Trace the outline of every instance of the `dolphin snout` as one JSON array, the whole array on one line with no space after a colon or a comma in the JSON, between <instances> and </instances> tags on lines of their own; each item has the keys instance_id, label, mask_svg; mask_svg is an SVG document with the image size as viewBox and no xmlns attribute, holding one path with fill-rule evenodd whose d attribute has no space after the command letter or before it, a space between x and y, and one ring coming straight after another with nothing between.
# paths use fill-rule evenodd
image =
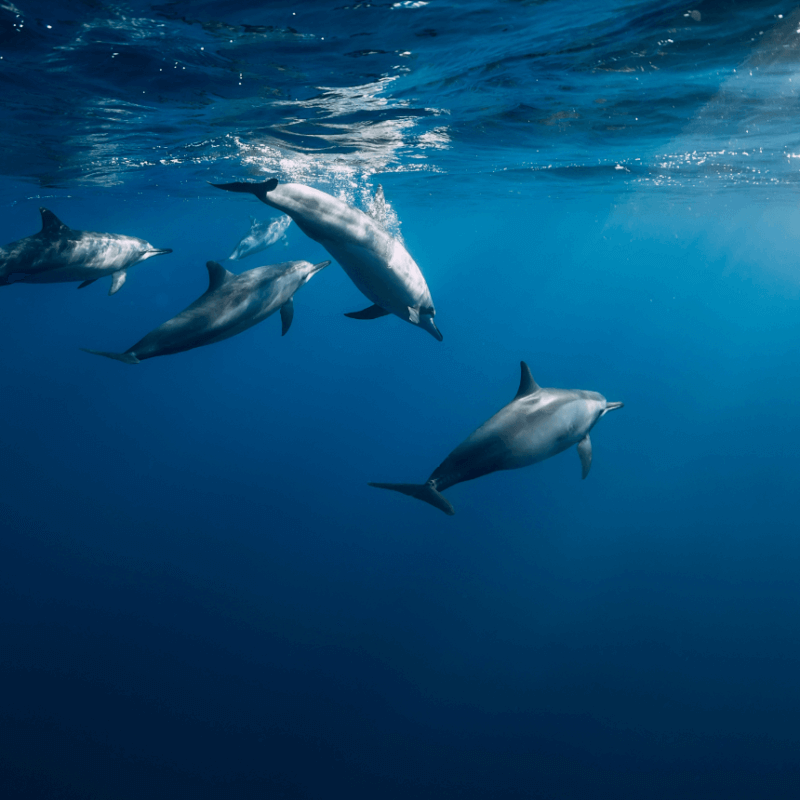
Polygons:
<instances>
[{"instance_id":1,"label":"dolphin snout","mask_svg":"<svg viewBox=\"0 0 800 800\"><path fill-rule=\"evenodd\" d=\"M323 269L328 266L332 262L329 260L327 260L313 265L309 271L309 274L313 274Z\"/></svg>"},{"instance_id":2,"label":"dolphin snout","mask_svg":"<svg viewBox=\"0 0 800 800\"><path fill-rule=\"evenodd\" d=\"M154 249L147 251L147 255L154 256L154 255L169 254L173 252L173 250L169 248L165 249Z\"/></svg>"},{"instance_id":3,"label":"dolphin snout","mask_svg":"<svg viewBox=\"0 0 800 800\"><path fill-rule=\"evenodd\" d=\"M605 413L611 410L619 409L624 407L624 402L608 402L606 407L603 412Z\"/></svg>"},{"instance_id":4,"label":"dolphin snout","mask_svg":"<svg viewBox=\"0 0 800 800\"><path fill-rule=\"evenodd\" d=\"M439 341L443 341L443 336L437 327L431 315L424 314L426 315L420 315L418 326L427 331Z\"/></svg>"}]
</instances>

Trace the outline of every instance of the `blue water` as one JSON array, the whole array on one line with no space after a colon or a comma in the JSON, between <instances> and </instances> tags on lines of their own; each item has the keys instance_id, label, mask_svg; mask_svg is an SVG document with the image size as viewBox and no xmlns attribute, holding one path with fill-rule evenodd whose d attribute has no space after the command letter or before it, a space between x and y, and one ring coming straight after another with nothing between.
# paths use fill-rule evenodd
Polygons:
<instances>
[{"instance_id":1,"label":"blue water","mask_svg":"<svg viewBox=\"0 0 800 800\"><path fill-rule=\"evenodd\" d=\"M800 12L777 2L508 2L100 3L3 1L0 11L0 244L38 232L42 205L73 228L131 234L175 251L134 267L119 294L107 297L108 278L78 292L74 284L16 285L1 289L0 450L0 794L5 798L632 798L800 798L800 549L797 512L800 370L799 210ZM220 192L206 183L274 178L317 186L364 209L380 183L390 204L389 225L422 267L436 305L443 343L393 317L361 322L342 316L369 304L335 263L299 291L291 331L282 339L277 316L225 342L131 366L88 355L78 348L122 351L198 297L207 288L206 260L226 258L255 217L275 215L252 196ZM421 482L462 439L515 395L522 358L542 386L589 389L626 405L596 425L592 473L583 483L574 450L527 469L494 474L447 490L457 515L367 485L368 481ZM235 271L291 259L324 260L326 252L292 225L284 242L232 266Z\"/></svg>"}]
</instances>

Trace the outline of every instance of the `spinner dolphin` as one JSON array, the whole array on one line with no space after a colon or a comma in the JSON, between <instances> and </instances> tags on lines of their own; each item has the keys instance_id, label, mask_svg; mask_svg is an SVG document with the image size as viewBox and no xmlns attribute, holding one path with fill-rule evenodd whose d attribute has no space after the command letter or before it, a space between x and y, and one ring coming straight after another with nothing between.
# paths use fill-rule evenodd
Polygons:
<instances>
[{"instance_id":1,"label":"spinner dolphin","mask_svg":"<svg viewBox=\"0 0 800 800\"><path fill-rule=\"evenodd\" d=\"M535 382L526 363L521 361L521 377L519 389L514 399L469 436L436 468L425 484L369 483L373 487L393 490L423 500L450 515L455 513L452 504L440 493L449 487L496 471L520 468L542 461L576 444L581 463L583 479L588 475L592 460L592 447L589 434L597 421L609 411L623 407L622 402L608 402L602 395L591 391L542 388Z\"/></svg>"},{"instance_id":2,"label":"spinner dolphin","mask_svg":"<svg viewBox=\"0 0 800 800\"><path fill-rule=\"evenodd\" d=\"M222 189L253 194L264 203L289 215L304 233L322 245L339 263L356 286L374 304L363 310L345 315L357 319L372 319L393 314L427 331L439 341L443 338L434 322L435 310L428 286L420 269L401 242L391 236L367 214L320 190L300 184L279 184L275 178L263 183L245 183L211 184Z\"/></svg>"},{"instance_id":3,"label":"spinner dolphin","mask_svg":"<svg viewBox=\"0 0 800 800\"><path fill-rule=\"evenodd\" d=\"M227 339L257 324L280 309L283 336L289 329L293 316L293 295L315 274L331 262L327 261L314 265L306 261L295 261L252 269L239 275L235 275L211 260L207 265L210 285L205 293L178 315L159 326L122 354L84 349L85 352L104 356L130 364L136 364L145 359L181 352Z\"/></svg>"},{"instance_id":4,"label":"spinner dolphin","mask_svg":"<svg viewBox=\"0 0 800 800\"><path fill-rule=\"evenodd\" d=\"M276 219L264 222L260 222L251 216L251 229L243 236L234 249L228 260L240 260L248 256L262 251L274 244L284 237L286 230L292 221L289 216L284 215Z\"/></svg>"},{"instance_id":5,"label":"spinner dolphin","mask_svg":"<svg viewBox=\"0 0 800 800\"><path fill-rule=\"evenodd\" d=\"M116 293L125 282L128 268L156 255L172 253L172 249L157 249L144 240L124 235L73 230L65 225L49 210L40 207L42 230L38 233L12 243L0 249L0 285L27 283L81 282L79 288L83 288L104 276L111 275L112 279L109 295Z\"/></svg>"}]
</instances>

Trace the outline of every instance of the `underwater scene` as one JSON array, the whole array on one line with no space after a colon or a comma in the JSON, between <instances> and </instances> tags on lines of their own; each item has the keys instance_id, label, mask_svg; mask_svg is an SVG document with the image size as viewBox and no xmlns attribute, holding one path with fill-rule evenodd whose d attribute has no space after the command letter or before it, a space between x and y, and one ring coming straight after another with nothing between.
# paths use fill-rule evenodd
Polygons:
<instances>
[{"instance_id":1,"label":"underwater scene","mask_svg":"<svg viewBox=\"0 0 800 800\"><path fill-rule=\"evenodd\" d=\"M800 798L800 413L800 8L786 2L521 0L0 1L0 597L0 798L294 798L719 800Z\"/></svg>"}]
</instances>

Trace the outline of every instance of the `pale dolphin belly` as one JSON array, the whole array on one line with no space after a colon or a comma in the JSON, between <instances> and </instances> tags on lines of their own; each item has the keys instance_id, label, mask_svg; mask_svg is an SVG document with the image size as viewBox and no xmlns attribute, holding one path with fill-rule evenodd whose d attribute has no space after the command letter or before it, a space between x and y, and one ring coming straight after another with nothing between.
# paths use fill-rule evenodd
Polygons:
<instances>
[{"instance_id":1,"label":"pale dolphin belly","mask_svg":"<svg viewBox=\"0 0 800 800\"><path fill-rule=\"evenodd\" d=\"M406 320L410 319L408 309L430 304L427 288L417 266L399 243L389 238L386 249L378 250L358 243L328 240L319 240L320 244L333 256L359 290L375 304Z\"/></svg>"},{"instance_id":2,"label":"pale dolphin belly","mask_svg":"<svg viewBox=\"0 0 800 800\"><path fill-rule=\"evenodd\" d=\"M545 460L564 451L581 441L592 426L592 417L586 413L585 404L580 401L565 401L556 396L543 403L540 397L527 413L518 403L509 404L461 443L430 476L439 492L458 483L474 479L496 471L522 468Z\"/></svg>"}]
</instances>

